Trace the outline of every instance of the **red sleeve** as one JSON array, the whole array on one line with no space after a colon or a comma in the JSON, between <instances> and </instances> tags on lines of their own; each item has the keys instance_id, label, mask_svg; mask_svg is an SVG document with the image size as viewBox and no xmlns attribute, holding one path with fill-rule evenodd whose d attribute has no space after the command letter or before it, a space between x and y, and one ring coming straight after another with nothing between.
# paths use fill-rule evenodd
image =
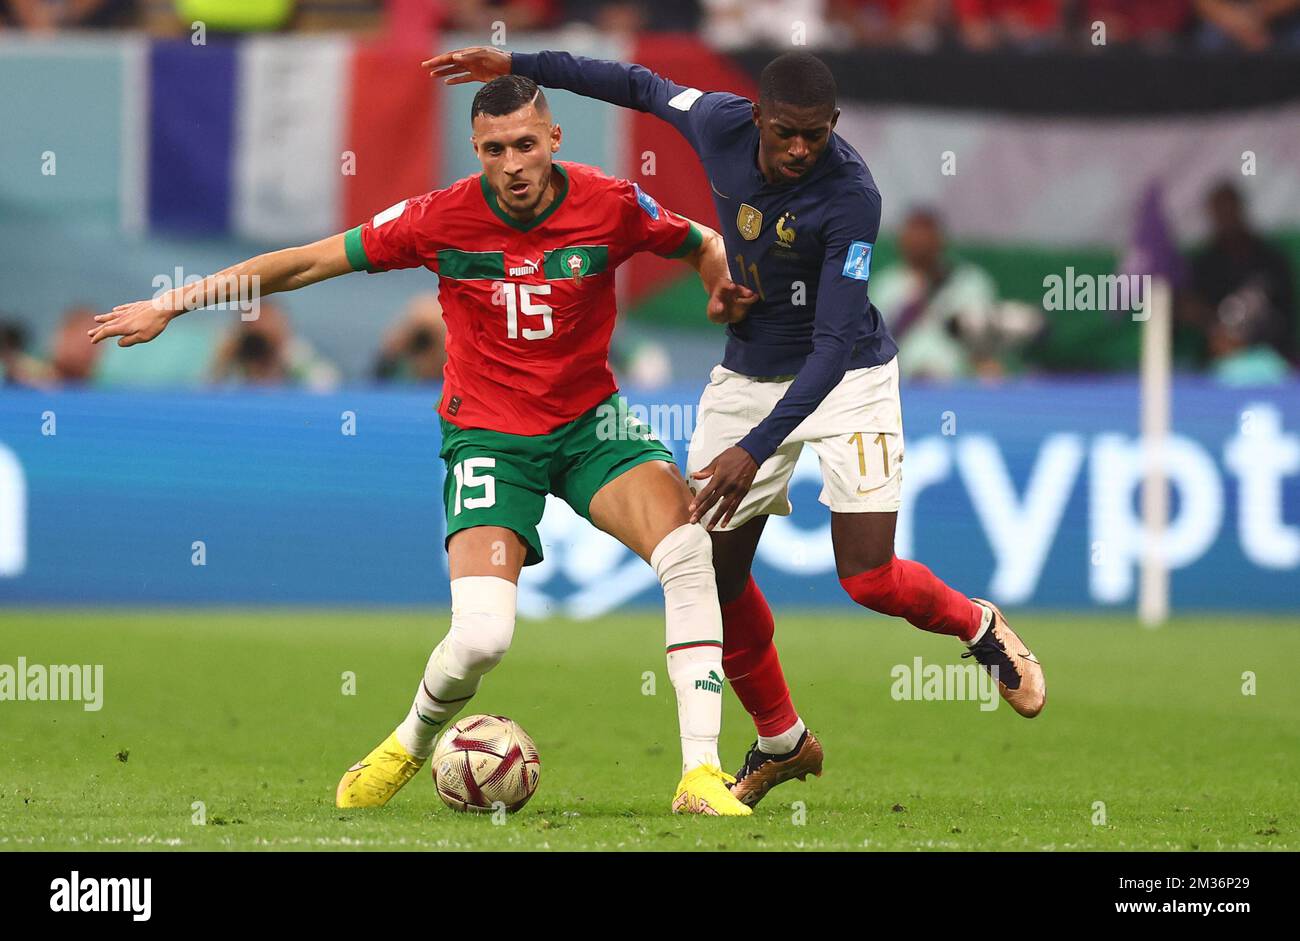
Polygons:
<instances>
[{"instance_id":1,"label":"red sleeve","mask_svg":"<svg viewBox=\"0 0 1300 941\"><path fill-rule=\"evenodd\" d=\"M645 251L671 258L679 258L694 250L702 240L702 233L692 223L662 206L636 184L625 180L617 180L614 189L623 205L624 233L628 243L628 254Z\"/></svg>"},{"instance_id":2,"label":"red sleeve","mask_svg":"<svg viewBox=\"0 0 1300 941\"><path fill-rule=\"evenodd\" d=\"M436 258L437 247L433 236L437 191L404 200L375 215L372 219L345 233L345 244L349 261L354 269L374 272L419 267Z\"/></svg>"}]
</instances>

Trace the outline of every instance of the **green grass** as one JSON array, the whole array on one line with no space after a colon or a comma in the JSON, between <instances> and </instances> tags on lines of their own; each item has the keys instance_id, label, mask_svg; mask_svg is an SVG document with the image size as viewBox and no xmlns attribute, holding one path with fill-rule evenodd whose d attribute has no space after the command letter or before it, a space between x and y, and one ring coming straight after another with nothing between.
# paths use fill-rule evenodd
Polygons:
<instances>
[{"instance_id":1,"label":"green grass","mask_svg":"<svg viewBox=\"0 0 1300 941\"><path fill-rule=\"evenodd\" d=\"M103 663L105 673L103 710L85 712L78 703L0 702L0 849L833 849L1181 850L1298 849L1296 805L1300 778L1300 692L1292 674L1300 658L1300 620L1182 617L1160 631L1143 631L1125 617L1012 616L1047 668L1049 703L1042 717L1026 722L1003 705L986 713L974 702L898 702L890 697L893 664L956 662L956 643L877 617L778 614L779 639L797 705L827 747L826 775L776 789L749 819L679 818L666 812L678 774L675 705L664 670L661 620L651 614L622 614L590 623L521 622L512 651L469 709L511 715L534 735L542 756L541 786L531 804L502 824L444 809L424 772L383 810L342 813L331 805L337 778L402 717L429 649L445 629L444 613L265 611L37 612L6 610L0 630L0 663ZM733 771L753 735L747 718L728 691L722 753ZM341 695L343 671L356 673L357 695ZM1242 695L1242 672L1256 673L1257 696ZM656 673L657 695L643 695L643 671ZM192 824L194 801L206 804L207 825ZM1106 823L1093 824L1097 801L1105 802Z\"/></svg>"}]
</instances>

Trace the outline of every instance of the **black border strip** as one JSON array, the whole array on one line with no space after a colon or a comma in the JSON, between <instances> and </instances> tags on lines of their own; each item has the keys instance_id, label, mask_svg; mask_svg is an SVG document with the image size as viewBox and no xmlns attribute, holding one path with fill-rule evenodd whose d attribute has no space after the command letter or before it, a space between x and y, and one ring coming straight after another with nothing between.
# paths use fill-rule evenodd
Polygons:
<instances>
[{"instance_id":1,"label":"black border strip","mask_svg":"<svg viewBox=\"0 0 1300 941\"><path fill-rule=\"evenodd\" d=\"M1300 55L1292 53L1238 54L1208 54L1192 52L1157 54L1114 49L1094 54L1061 51L1039 54L999 53L980 54L957 50L926 54L896 51L818 52L836 77L840 98L880 104L901 104L1034 115L1094 116L1126 116L1209 113L1272 106L1300 100ZM737 66L757 78L763 66L777 53L772 50L751 50L731 55Z\"/></svg>"}]
</instances>

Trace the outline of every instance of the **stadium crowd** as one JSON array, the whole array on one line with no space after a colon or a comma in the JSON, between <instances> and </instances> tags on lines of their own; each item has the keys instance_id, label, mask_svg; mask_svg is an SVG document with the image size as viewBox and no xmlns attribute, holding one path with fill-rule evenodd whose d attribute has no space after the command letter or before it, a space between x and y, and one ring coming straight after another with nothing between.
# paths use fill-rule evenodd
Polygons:
<instances>
[{"instance_id":1,"label":"stadium crowd","mask_svg":"<svg viewBox=\"0 0 1300 941\"><path fill-rule=\"evenodd\" d=\"M721 49L789 44L789 23L805 22L809 47L899 48L922 52L944 49L1040 51L1073 47L1092 47L1093 23L1106 25L1106 47L1134 45L1154 53L1174 47L1220 50L1300 49L1300 0L703 0L305 0L0 0L0 29L43 31L89 28L145 28L156 34L183 31L193 20L235 32L274 29L401 28L401 23L482 32L499 19L512 29L550 29L581 23L606 31L694 30ZM874 273L872 294L899 342L904 376L937 381L976 377L991 381L1009 372L1035 371L1034 344L1052 330L1052 319L1039 305L1005 297L994 275L950 250L941 207L912 207L894 232L898 261ZM1237 383L1274 382L1293 374L1298 365L1296 279L1288 254L1253 229L1240 192L1225 183L1205 196L1210 239L1187 256L1176 304L1178 365ZM222 338L200 350L207 380L215 384L299 385L319 389L337 384L344 373L294 328L290 312L266 302L256 322L232 321ZM100 382L101 349L84 343L85 330L95 311L79 304L65 311L0 311L0 384L44 387ZM439 382L445 357L445 331L436 294L414 296L405 310L391 312L392 325L374 355L367 377L378 382ZM617 368L631 379L669 375L670 354L640 340L615 350ZM55 324L47 336L33 336L32 323Z\"/></svg>"},{"instance_id":2,"label":"stadium crowd","mask_svg":"<svg viewBox=\"0 0 1300 941\"><path fill-rule=\"evenodd\" d=\"M898 234L898 262L874 274L872 295L900 346L900 370L906 378L940 382L971 378L994 381L1006 374L1009 361L1033 372L1033 343L1052 328L1050 317L1035 305L1001 299L997 283L985 270L949 251L941 213L919 206L907 214ZM1186 255L1176 295L1176 348L1181 368L1204 372L1224 384L1259 385L1285 381L1300 366L1294 272L1286 255L1252 228L1241 193L1231 184L1219 184L1205 197L1211 237ZM209 354L206 381L216 385L288 385L324 391L340 383L342 372L300 335L280 305L263 300L258 317L246 322L232 312L230 325ZM0 384L36 387L95 384L101 348L84 341L96 310L79 304L66 311L46 343L34 345L22 319L0 312ZM446 330L436 293L418 294L394 317L375 354L367 380L388 383L439 383L446 358ZM671 370L656 369L653 343L615 344L614 365L622 377L643 386L671 378Z\"/></svg>"},{"instance_id":3,"label":"stadium crowd","mask_svg":"<svg viewBox=\"0 0 1300 941\"><path fill-rule=\"evenodd\" d=\"M643 30L696 30L720 49L788 44L791 22L805 23L807 46L824 48L897 47L924 51L956 47L978 51L1005 49L1039 51L1057 48L1137 45L1155 49L1180 46L1258 51L1274 46L1300 49L1300 0L654 0L273 0L0 0L0 28L46 31L72 28L141 27L166 34L200 19L216 30L377 28L386 18L395 23L426 22L444 29L481 31L498 21L515 30L550 29L581 23L606 31L627 33ZM1095 25L1105 23L1105 43L1097 43Z\"/></svg>"}]
</instances>

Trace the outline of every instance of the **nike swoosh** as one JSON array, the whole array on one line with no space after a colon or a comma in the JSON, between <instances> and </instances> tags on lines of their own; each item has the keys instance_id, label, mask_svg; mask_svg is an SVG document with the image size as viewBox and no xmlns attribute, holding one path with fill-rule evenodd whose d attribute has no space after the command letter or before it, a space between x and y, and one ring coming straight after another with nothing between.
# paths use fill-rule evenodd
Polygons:
<instances>
[{"instance_id":1,"label":"nike swoosh","mask_svg":"<svg viewBox=\"0 0 1300 941\"><path fill-rule=\"evenodd\" d=\"M1019 654L1019 656L1031 662L1038 664L1039 662L1033 654L1027 652L1023 652Z\"/></svg>"},{"instance_id":2,"label":"nike swoosh","mask_svg":"<svg viewBox=\"0 0 1300 941\"><path fill-rule=\"evenodd\" d=\"M711 179L709 180L710 187L715 194L725 199L730 199L730 197L725 194L723 194L715 188Z\"/></svg>"},{"instance_id":3,"label":"nike swoosh","mask_svg":"<svg viewBox=\"0 0 1300 941\"><path fill-rule=\"evenodd\" d=\"M348 769L349 772L358 771L362 770L368 766L368 764L358 762Z\"/></svg>"}]
</instances>

